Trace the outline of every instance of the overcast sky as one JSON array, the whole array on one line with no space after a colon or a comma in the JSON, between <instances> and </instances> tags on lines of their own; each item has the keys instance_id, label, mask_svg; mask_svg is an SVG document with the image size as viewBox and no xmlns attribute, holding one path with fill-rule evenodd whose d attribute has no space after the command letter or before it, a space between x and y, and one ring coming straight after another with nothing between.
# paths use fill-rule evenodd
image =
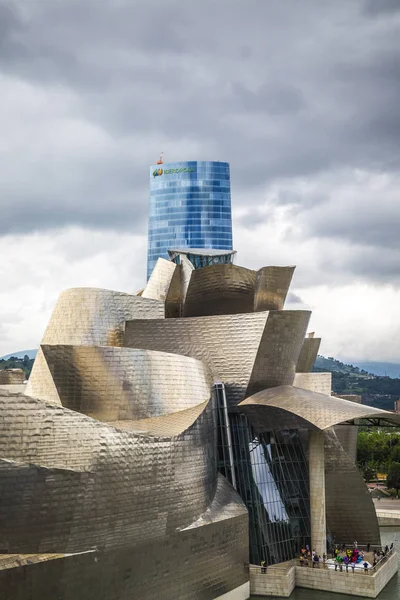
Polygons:
<instances>
[{"instance_id":1,"label":"overcast sky","mask_svg":"<svg viewBox=\"0 0 400 600\"><path fill-rule=\"evenodd\" d=\"M400 0L123 0L0 0L0 354L37 347L59 291L72 286L92 286L137 292L145 280L149 165L164 151L165 160L227 160L231 165L234 241L239 264L255 269L268 264L297 265L289 308L310 308L313 312L311 328L323 337L322 354L341 358L400 361Z\"/></svg>"}]
</instances>

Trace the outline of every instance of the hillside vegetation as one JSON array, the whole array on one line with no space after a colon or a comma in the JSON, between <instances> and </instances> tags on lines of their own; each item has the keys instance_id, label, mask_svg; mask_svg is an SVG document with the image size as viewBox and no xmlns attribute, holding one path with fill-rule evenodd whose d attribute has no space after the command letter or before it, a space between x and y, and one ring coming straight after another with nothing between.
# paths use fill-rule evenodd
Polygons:
<instances>
[{"instance_id":1,"label":"hillside vegetation","mask_svg":"<svg viewBox=\"0 0 400 600\"><path fill-rule=\"evenodd\" d=\"M0 370L15 368L21 368L25 373L26 378L29 378L33 365L35 359L30 359L28 355L25 355L24 358L13 357L6 359L0 359Z\"/></svg>"},{"instance_id":2,"label":"hillside vegetation","mask_svg":"<svg viewBox=\"0 0 400 600\"><path fill-rule=\"evenodd\" d=\"M332 387L334 392L338 394L357 394L362 396L362 403L387 410L393 410L395 401L400 399L400 379L396 379L385 376L377 376L355 366L351 365L345 364L331 357L327 358L322 356L318 356L313 369L316 372L332 372Z\"/></svg>"}]
</instances>

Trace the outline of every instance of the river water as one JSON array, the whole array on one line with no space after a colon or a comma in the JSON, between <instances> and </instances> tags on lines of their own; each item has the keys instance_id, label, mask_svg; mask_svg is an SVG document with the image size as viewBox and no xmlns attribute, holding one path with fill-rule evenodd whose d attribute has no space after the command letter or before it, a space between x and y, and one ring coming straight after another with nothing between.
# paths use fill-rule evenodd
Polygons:
<instances>
[{"instance_id":1,"label":"river water","mask_svg":"<svg viewBox=\"0 0 400 600\"><path fill-rule=\"evenodd\" d=\"M365 598L360 596L352 596L322 591L317 591L306 589L295 588L289 600L365 600ZM400 571L392 579L377 598L380 600L400 600ZM400 567L400 528L390 528L386 527L381 529L382 546L389 545L393 541L396 549L399 554L399 569ZM269 597L274 600L283 600L276 597ZM255 596L253 599L257 600Z\"/></svg>"}]
</instances>

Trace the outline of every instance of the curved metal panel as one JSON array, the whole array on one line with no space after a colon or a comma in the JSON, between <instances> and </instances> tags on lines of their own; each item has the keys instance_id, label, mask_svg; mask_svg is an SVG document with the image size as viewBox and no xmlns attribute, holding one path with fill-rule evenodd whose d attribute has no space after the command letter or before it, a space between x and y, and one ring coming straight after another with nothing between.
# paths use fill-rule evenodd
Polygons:
<instances>
[{"instance_id":1,"label":"curved metal panel","mask_svg":"<svg viewBox=\"0 0 400 600\"><path fill-rule=\"evenodd\" d=\"M369 491L357 468L342 448L333 431L325 431L325 474L326 496L326 515L328 528L337 543L347 542L355 540L363 540L363 543L369 543L373 546L380 546L380 535L376 511Z\"/></svg>"},{"instance_id":2,"label":"curved metal panel","mask_svg":"<svg viewBox=\"0 0 400 600\"><path fill-rule=\"evenodd\" d=\"M272 387L293 384L297 362L311 313L307 311L270 311L265 329L259 346L248 386L245 396L249 396L261 390Z\"/></svg>"},{"instance_id":3,"label":"curved metal panel","mask_svg":"<svg viewBox=\"0 0 400 600\"><path fill-rule=\"evenodd\" d=\"M102 346L92 347L61 345L43 345L42 348L60 399L63 406L103 421L137 420L160 416L193 407L209 399L212 381L211 374L204 364L195 359L174 354L137 349Z\"/></svg>"},{"instance_id":4,"label":"curved metal panel","mask_svg":"<svg viewBox=\"0 0 400 600\"><path fill-rule=\"evenodd\" d=\"M130 546L171 534L177 529L190 525L206 511L214 497L217 479L216 466L215 412L212 403L205 403L199 416L193 409L189 420L185 410L172 416L177 420L181 418L181 432L171 438L170 416L158 418L158 435L147 435L120 430L70 410L21 395L0 392L0 407L2 415L0 442L0 456L3 460L0 472L0 529L2 533L2 543L7 544L9 552L75 552L94 547L113 548Z\"/></svg>"},{"instance_id":5,"label":"curved metal panel","mask_svg":"<svg viewBox=\"0 0 400 600\"><path fill-rule=\"evenodd\" d=\"M307 326L310 313L306 311L283 311L279 312L254 313L239 315L226 315L203 317L194 317L176 320L129 321L126 325L125 336L125 346L172 352L194 357L205 362L217 380L222 380L225 384L229 406L234 406L244 398L249 391L279 384L292 383L304 333Z\"/></svg>"},{"instance_id":6,"label":"curved metal panel","mask_svg":"<svg viewBox=\"0 0 400 600\"><path fill-rule=\"evenodd\" d=\"M306 373L311 372L317 356L321 341L321 338L314 338L308 337L304 339L297 366L296 371L300 373Z\"/></svg>"},{"instance_id":7,"label":"curved metal panel","mask_svg":"<svg viewBox=\"0 0 400 600\"><path fill-rule=\"evenodd\" d=\"M123 346L124 329L126 320L140 317L148 319L164 317L164 304L159 301L114 291L94 288L72 288L61 293L52 314L42 340L42 344L70 344L87 346L100 345ZM39 350L28 383L26 393L34 397L38 397L59 404L60 402L42 352Z\"/></svg>"},{"instance_id":8,"label":"curved metal panel","mask_svg":"<svg viewBox=\"0 0 400 600\"><path fill-rule=\"evenodd\" d=\"M25 391L26 395L42 399L55 404L62 404L56 387L41 346L39 346L38 352L34 362L31 374Z\"/></svg>"},{"instance_id":9,"label":"curved metal panel","mask_svg":"<svg viewBox=\"0 0 400 600\"><path fill-rule=\"evenodd\" d=\"M207 407L207 401L203 403L180 411L161 416L146 418L138 420L129 420L111 421L109 424L115 428L147 436L166 437L170 437L177 436L184 431L193 425Z\"/></svg>"},{"instance_id":10,"label":"curved metal panel","mask_svg":"<svg viewBox=\"0 0 400 600\"><path fill-rule=\"evenodd\" d=\"M138 318L152 319L164 317L164 304L160 301L115 291L93 288L75 288L64 291L60 295L42 339L43 344L105 345L118 346L123 346L124 323L128 320Z\"/></svg>"},{"instance_id":11,"label":"curved metal panel","mask_svg":"<svg viewBox=\"0 0 400 600\"><path fill-rule=\"evenodd\" d=\"M283 267L277 266L267 266L257 271L254 300L254 312L269 310L282 310L286 299L295 268L294 266L287 266Z\"/></svg>"},{"instance_id":12,"label":"curved metal panel","mask_svg":"<svg viewBox=\"0 0 400 600\"><path fill-rule=\"evenodd\" d=\"M182 316L182 293L183 265L178 265L174 272L169 288L166 300L165 307L165 318L178 318Z\"/></svg>"},{"instance_id":13,"label":"curved metal panel","mask_svg":"<svg viewBox=\"0 0 400 600\"><path fill-rule=\"evenodd\" d=\"M357 445L358 427L356 426L351 427L344 425L337 425L334 429L337 438L339 442L348 456L349 456L353 463L356 463L357 449ZM361 404L361 396L357 395L341 395L340 397L346 400Z\"/></svg>"},{"instance_id":14,"label":"curved metal panel","mask_svg":"<svg viewBox=\"0 0 400 600\"><path fill-rule=\"evenodd\" d=\"M165 303L165 314L166 318L177 318L181 316L182 293L181 288L181 273L182 267L172 262L159 257L148 282L141 295L144 298L151 298Z\"/></svg>"},{"instance_id":15,"label":"curved metal panel","mask_svg":"<svg viewBox=\"0 0 400 600\"><path fill-rule=\"evenodd\" d=\"M389 422L400 424L400 415L377 409L338 398L287 385L261 391L246 399L239 404L240 410L248 416L256 428L261 431L260 427L265 427L269 430L274 429L306 428L323 430L344 422L362 418L379 418ZM276 426L279 421L281 426ZM293 424L297 421L297 425Z\"/></svg>"},{"instance_id":16,"label":"curved metal panel","mask_svg":"<svg viewBox=\"0 0 400 600\"><path fill-rule=\"evenodd\" d=\"M160 257L157 261L146 285L141 295L144 298L149 298L164 302L166 301L169 289L175 272L177 268L176 264L170 261Z\"/></svg>"},{"instance_id":17,"label":"curved metal panel","mask_svg":"<svg viewBox=\"0 0 400 600\"><path fill-rule=\"evenodd\" d=\"M228 401L235 404L244 398L245 393L269 313L258 313L256 314L228 315L174 319L153 320L149 321L141 320L127 321L125 332L125 346L175 353L196 358L204 362L210 369L215 379L224 381L226 388Z\"/></svg>"},{"instance_id":18,"label":"curved metal panel","mask_svg":"<svg viewBox=\"0 0 400 600\"><path fill-rule=\"evenodd\" d=\"M7 568L0 569L0 596L17 600L53 600L60 597L70 600L121 600L127 598L139 598L143 600L200 600L213 600L238 588L247 582L249 577L244 566L248 560L248 517L247 512L230 486L219 476L216 493L208 511L189 528L171 533L160 540L150 541L145 539L137 546L103 551L101 547L80 553L72 553L66 556L53 554L7 556Z\"/></svg>"},{"instance_id":19,"label":"curved metal panel","mask_svg":"<svg viewBox=\"0 0 400 600\"><path fill-rule=\"evenodd\" d=\"M248 269L231 264L216 264L193 270L191 277L184 307L184 317L249 313L253 312L253 306L256 276L256 272Z\"/></svg>"}]
</instances>

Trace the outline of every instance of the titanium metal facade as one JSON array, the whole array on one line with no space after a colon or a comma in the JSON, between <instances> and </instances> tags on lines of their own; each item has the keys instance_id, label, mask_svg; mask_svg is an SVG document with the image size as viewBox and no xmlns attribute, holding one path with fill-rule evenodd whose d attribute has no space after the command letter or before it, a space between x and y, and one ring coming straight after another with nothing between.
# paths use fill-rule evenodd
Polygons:
<instances>
[{"instance_id":1,"label":"titanium metal facade","mask_svg":"<svg viewBox=\"0 0 400 600\"><path fill-rule=\"evenodd\" d=\"M400 416L331 396L327 374L308 372L318 349L319 339L306 336L310 312L282 310L294 267L266 267L256 272L229 264L213 264L197 269L183 254L179 265L160 258L145 289L138 295L88 288L68 290L61 294L46 329L25 394L0 389L0 596L21 600L93 600L159 600L234 600L245 600L249 595L247 562L279 563L294 557L305 542L323 548L328 532L340 539L350 537L364 543L379 544L379 530L373 503L363 481L332 429L343 423L350 427L361 418L379 423L400 423Z\"/></svg>"},{"instance_id":2,"label":"titanium metal facade","mask_svg":"<svg viewBox=\"0 0 400 600\"><path fill-rule=\"evenodd\" d=\"M159 257L168 258L168 250L179 248L207 248L232 250L232 235L230 173L229 164L225 162L205 161L189 161L150 166L150 193L147 278L149 278Z\"/></svg>"}]
</instances>

